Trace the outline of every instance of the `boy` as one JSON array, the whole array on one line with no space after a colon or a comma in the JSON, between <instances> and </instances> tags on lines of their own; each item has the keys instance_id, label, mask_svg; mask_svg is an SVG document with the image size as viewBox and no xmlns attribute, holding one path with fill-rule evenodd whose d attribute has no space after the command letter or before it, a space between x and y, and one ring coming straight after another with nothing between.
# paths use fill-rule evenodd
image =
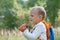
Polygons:
<instances>
[{"instance_id":1,"label":"boy","mask_svg":"<svg viewBox=\"0 0 60 40\"><path fill-rule=\"evenodd\" d=\"M44 19L46 15L46 10L45 12L44 8L40 7L33 7L30 12L30 21L32 25L34 25L31 32L28 31L30 30L26 27L23 27L24 23L20 28L24 30L22 31L24 35L27 39L28 40L47 40L46 32L46 28L43 22ZM25 26L26 26L26 25L25 24Z\"/></svg>"}]
</instances>

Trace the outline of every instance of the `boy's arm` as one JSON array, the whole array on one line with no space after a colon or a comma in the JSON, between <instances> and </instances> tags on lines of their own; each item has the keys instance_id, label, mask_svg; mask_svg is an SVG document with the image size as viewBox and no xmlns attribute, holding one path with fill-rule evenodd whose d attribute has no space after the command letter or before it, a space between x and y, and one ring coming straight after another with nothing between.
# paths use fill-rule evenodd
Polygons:
<instances>
[{"instance_id":1,"label":"boy's arm","mask_svg":"<svg viewBox=\"0 0 60 40\"><path fill-rule=\"evenodd\" d=\"M46 28L42 25L37 25L35 29L31 34L27 28L23 33L27 38L32 39L36 39L44 32L46 32Z\"/></svg>"}]
</instances>

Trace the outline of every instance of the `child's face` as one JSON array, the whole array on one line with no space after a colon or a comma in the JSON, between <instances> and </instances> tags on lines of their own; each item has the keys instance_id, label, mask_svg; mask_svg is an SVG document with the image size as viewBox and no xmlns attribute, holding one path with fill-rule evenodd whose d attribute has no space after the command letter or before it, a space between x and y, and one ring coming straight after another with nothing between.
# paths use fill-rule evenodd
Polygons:
<instances>
[{"instance_id":1,"label":"child's face","mask_svg":"<svg viewBox=\"0 0 60 40\"><path fill-rule=\"evenodd\" d=\"M39 14L37 10L34 10L30 11L30 22L34 25L40 22L41 20L42 22L42 15Z\"/></svg>"}]
</instances>

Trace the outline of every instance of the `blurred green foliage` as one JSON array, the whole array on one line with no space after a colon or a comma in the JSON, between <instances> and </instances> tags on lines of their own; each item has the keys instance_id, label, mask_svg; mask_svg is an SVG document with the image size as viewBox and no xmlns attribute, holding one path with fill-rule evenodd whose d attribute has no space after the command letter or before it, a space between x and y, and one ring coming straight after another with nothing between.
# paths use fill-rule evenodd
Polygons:
<instances>
[{"instance_id":1,"label":"blurred green foliage","mask_svg":"<svg viewBox=\"0 0 60 40\"><path fill-rule=\"evenodd\" d=\"M59 3L60 5L60 0L26 0L28 1L20 0L0 0L0 29L3 28L12 29L16 27L19 27L21 24L26 23L30 24L29 21L29 9L34 6L42 6L46 9L47 13L46 21L48 21L49 19L49 21L54 27L56 19L58 16L58 10L60 7Z\"/></svg>"},{"instance_id":2,"label":"blurred green foliage","mask_svg":"<svg viewBox=\"0 0 60 40\"><path fill-rule=\"evenodd\" d=\"M59 0L47 0L45 10L46 8L47 15L47 19L49 19L50 23L54 26L55 26L55 22L57 17L58 17L58 12L60 7L59 6L60 3Z\"/></svg>"},{"instance_id":3,"label":"blurred green foliage","mask_svg":"<svg viewBox=\"0 0 60 40\"><path fill-rule=\"evenodd\" d=\"M2 28L7 28L7 29L9 28L10 29L14 28L15 26L17 26L16 21L17 21L16 13L17 11L14 9L14 3L15 1L14 0L0 0L0 21L1 23L0 23L1 24L0 27L2 27ZM4 16L2 17L2 16ZM15 11L16 11L16 12Z\"/></svg>"}]
</instances>

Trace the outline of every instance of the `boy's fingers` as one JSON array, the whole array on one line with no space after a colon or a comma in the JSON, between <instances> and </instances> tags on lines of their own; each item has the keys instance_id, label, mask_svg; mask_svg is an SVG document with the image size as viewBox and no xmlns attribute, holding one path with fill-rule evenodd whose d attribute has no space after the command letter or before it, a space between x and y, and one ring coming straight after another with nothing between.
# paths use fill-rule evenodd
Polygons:
<instances>
[{"instance_id":1,"label":"boy's fingers","mask_svg":"<svg viewBox=\"0 0 60 40\"><path fill-rule=\"evenodd\" d=\"M19 30L22 32L27 28L23 26L24 27L20 27Z\"/></svg>"},{"instance_id":2,"label":"boy's fingers","mask_svg":"<svg viewBox=\"0 0 60 40\"><path fill-rule=\"evenodd\" d=\"M22 24L18 29L22 32L26 29L28 25L25 23L26 24Z\"/></svg>"},{"instance_id":3,"label":"boy's fingers","mask_svg":"<svg viewBox=\"0 0 60 40\"><path fill-rule=\"evenodd\" d=\"M23 30L27 28L25 27L22 28Z\"/></svg>"}]
</instances>

